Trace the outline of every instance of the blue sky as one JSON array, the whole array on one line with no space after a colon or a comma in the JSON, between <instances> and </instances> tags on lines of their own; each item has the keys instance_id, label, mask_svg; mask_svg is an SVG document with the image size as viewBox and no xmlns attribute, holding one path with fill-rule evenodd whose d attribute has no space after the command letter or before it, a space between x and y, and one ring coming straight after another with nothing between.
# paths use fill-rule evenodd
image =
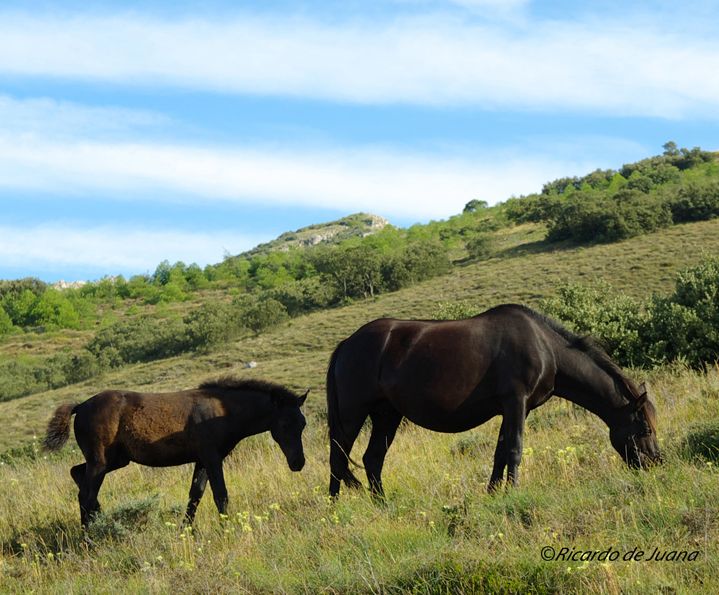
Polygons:
<instances>
[{"instance_id":1,"label":"blue sky","mask_svg":"<svg viewBox=\"0 0 719 595\"><path fill-rule=\"evenodd\" d=\"M719 150L719 2L548 2L537 0L449 0L188 2L34 2L2 2L0 15L0 278L36 276L48 281L95 279L107 274L151 272L162 259L209 264L295 228L361 211L374 212L401 226L452 216L474 197L493 202L540 189L545 180L611 167L661 152L662 143L673 140L682 146Z\"/></svg>"}]
</instances>

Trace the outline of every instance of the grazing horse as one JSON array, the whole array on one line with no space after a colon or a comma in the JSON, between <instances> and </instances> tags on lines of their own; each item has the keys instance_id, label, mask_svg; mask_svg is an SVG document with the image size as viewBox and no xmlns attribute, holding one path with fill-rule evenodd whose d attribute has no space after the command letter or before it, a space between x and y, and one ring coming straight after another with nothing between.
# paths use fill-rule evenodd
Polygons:
<instances>
[{"instance_id":1,"label":"grazing horse","mask_svg":"<svg viewBox=\"0 0 719 595\"><path fill-rule=\"evenodd\" d=\"M441 432L459 432L471 429L500 414L502 419L488 490L493 492L503 480L506 466L508 484L517 485L526 415L556 394L594 413L608 425L611 443L630 467L644 467L647 463L660 461L655 424L655 409L643 385L639 389L602 350L586 339L578 337L554 321L526 307L512 304L498 306L470 319L451 321L426 321L379 319L368 323L338 345L331 358L327 375L327 397L330 446L330 496L338 495L341 480L353 488L361 485L349 468L351 449L368 415L373 425L363 461L372 493L383 497L381 474L387 452L403 417L425 428Z\"/></svg>"},{"instance_id":2,"label":"grazing horse","mask_svg":"<svg viewBox=\"0 0 719 595\"><path fill-rule=\"evenodd\" d=\"M85 463L72 467L71 475L78 487L81 522L85 528L100 509L97 496L106 474L134 462L149 466L160 467L195 463L185 520L191 524L209 478L215 503L221 515L226 513L228 500L222 465L224 459L242 438L269 430L283 452L292 471L302 470L305 460L301 436L306 423L300 408L308 395L300 397L278 384L256 380L242 380L226 377L215 381L203 383L195 389L169 393L143 393L115 390L104 391L81 403L65 404L58 407L48 425L44 445L47 450L59 450L68 439L70 418L75 413L74 430L76 440L85 458Z\"/></svg>"}]
</instances>

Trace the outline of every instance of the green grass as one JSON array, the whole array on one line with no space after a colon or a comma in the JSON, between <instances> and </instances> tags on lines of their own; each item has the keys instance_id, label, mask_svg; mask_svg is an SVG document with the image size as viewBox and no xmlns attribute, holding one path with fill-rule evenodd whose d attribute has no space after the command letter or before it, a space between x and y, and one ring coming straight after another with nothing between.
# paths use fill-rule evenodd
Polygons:
<instances>
[{"instance_id":1,"label":"green grass","mask_svg":"<svg viewBox=\"0 0 719 595\"><path fill-rule=\"evenodd\" d=\"M336 343L366 321L381 316L432 317L439 302L465 301L482 308L510 300L532 304L553 294L561 281L603 279L635 297L671 291L676 271L698 261L702 251L719 252L719 220L675 227L618 244L547 251L537 226L508 229L503 250L489 261L459 265L448 275L397 293L298 318L268 333L232 343L216 351L126 367L80 384L0 404L0 467L0 592L328 592L445 593L468 592L684 592L719 592L719 484L715 446L719 432L719 369L700 373L676 366L651 372L632 371L636 379L648 378L659 413L659 434L667 464L644 473L627 470L610 447L605 426L595 418L555 398L529 417L520 488L491 497L485 494L499 419L461 435L435 434L410 425L402 426L387 459L384 475L388 504L378 507L365 493L344 491L336 505L326 499L328 446L324 424L324 375L329 354ZM33 447L33 435L41 436L50 413L59 402L84 399L103 388L121 387L160 391L195 386L202 380L226 372L275 380L297 389L311 388L305 446L308 462L302 473L292 474L268 434L243 441L225 463L230 503L229 519L219 520L209 492L199 509L193 534L178 528L191 477L191 468L151 469L133 465L109 475L99 496L106 514L91 533L93 544L83 540L70 466L82 460L75 446L47 458ZM694 562L544 562L540 550L547 545L585 550L652 548L699 551ZM77 337L58 335L47 339L48 350ZM362 433L354 452L358 460L368 436ZM246 371L240 362L256 359L259 367Z\"/></svg>"}]
</instances>

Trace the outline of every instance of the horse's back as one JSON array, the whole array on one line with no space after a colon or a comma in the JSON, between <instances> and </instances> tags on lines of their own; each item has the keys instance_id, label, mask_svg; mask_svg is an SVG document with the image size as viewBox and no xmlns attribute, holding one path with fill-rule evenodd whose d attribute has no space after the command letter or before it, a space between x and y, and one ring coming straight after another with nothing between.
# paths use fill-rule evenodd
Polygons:
<instances>
[{"instance_id":1,"label":"horse's back","mask_svg":"<svg viewBox=\"0 0 719 595\"><path fill-rule=\"evenodd\" d=\"M100 448L120 449L132 460L145 464L154 465L177 464L177 461L188 462L189 452L185 452L191 445L191 428L197 415L198 402L212 409L199 417L209 418L217 415L211 398L198 398L198 391L184 391L173 393L142 393L131 391L106 390L90 398L79 407L75 423L76 438L83 452Z\"/></svg>"},{"instance_id":2,"label":"horse's back","mask_svg":"<svg viewBox=\"0 0 719 595\"><path fill-rule=\"evenodd\" d=\"M531 390L551 365L547 365L552 356L547 347L542 325L532 315L532 311L520 306L502 305L472 318L453 321L436 321L381 319L370 322L359 329L340 345L337 361L338 392L346 400L387 399L404 415L416 423L432 429L461 428L473 417L478 423L483 416L496 413L491 400L516 390Z\"/></svg>"}]
</instances>

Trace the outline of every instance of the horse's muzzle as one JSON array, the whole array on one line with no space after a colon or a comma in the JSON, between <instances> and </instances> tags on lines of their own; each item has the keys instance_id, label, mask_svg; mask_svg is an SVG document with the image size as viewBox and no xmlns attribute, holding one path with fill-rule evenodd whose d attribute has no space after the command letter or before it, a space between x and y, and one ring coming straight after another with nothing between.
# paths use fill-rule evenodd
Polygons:
<instances>
[{"instance_id":1,"label":"horse's muzzle","mask_svg":"<svg viewBox=\"0 0 719 595\"><path fill-rule=\"evenodd\" d=\"M302 470L305 464L305 459L304 454L290 461L287 462L291 471L297 472Z\"/></svg>"}]
</instances>

